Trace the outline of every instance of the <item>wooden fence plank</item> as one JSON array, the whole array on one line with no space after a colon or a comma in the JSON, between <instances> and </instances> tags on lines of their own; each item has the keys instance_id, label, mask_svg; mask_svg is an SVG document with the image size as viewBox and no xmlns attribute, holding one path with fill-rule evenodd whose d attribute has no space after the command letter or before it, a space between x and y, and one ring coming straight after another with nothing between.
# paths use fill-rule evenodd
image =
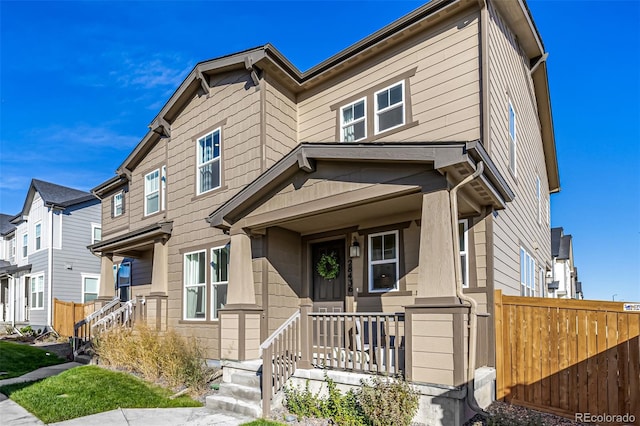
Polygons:
<instances>
[{"instance_id":1,"label":"wooden fence plank","mask_svg":"<svg viewBox=\"0 0 640 426\"><path fill-rule=\"evenodd\" d=\"M559 372L558 370L559 380L559 408L564 411L569 411L569 404L568 400L570 391L569 386L568 373L569 361L568 328L567 325L569 316L567 310L562 309L559 313L559 319L558 340L559 344L558 361Z\"/></svg>"},{"instance_id":2,"label":"wooden fence plank","mask_svg":"<svg viewBox=\"0 0 640 426\"><path fill-rule=\"evenodd\" d=\"M523 307L524 320L521 331L524 337L524 345L522 349L525 357L525 389L524 400L533 404L534 363L533 348L533 333L534 329L533 320L533 307Z\"/></svg>"},{"instance_id":3,"label":"wooden fence plank","mask_svg":"<svg viewBox=\"0 0 640 426\"><path fill-rule=\"evenodd\" d=\"M558 342L559 317L557 308L551 308L550 317L550 337L549 341L550 347L550 354L549 358L551 367L550 374L551 375L550 382L550 406L558 408L559 404L559 384L558 367L559 363L558 356L559 351Z\"/></svg>"},{"instance_id":4,"label":"wooden fence plank","mask_svg":"<svg viewBox=\"0 0 640 426\"><path fill-rule=\"evenodd\" d=\"M606 317L606 312L597 312L597 349L598 353L596 357L598 366L598 397L597 414L604 414L608 413L608 403L607 399L608 395L607 390L607 360Z\"/></svg>"},{"instance_id":5,"label":"wooden fence plank","mask_svg":"<svg viewBox=\"0 0 640 426\"><path fill-rule=\"evenodd\" d=\"M636 314L629 314L628 322L629 344L629 356L628 360L629 376L629 381L627 386L630 390L630 406L629 413L632 413L636 415L636 420L640 420L640 392L637 390L640 389L640 315Z\"/></svg>"},{"instance_id":6,"label":"wooden fence plank","mask_svg":"<svg viewBox=\"0 0 640 426\"><path fill-rule=\"evenodd\" d=\"M496 399L499 401L505 397L505 389L504 385L505 381L505 368L503 342L503 327L502 294L501 290L494 291L494 322L496 349L495 353L496 359Z\"/></svg>"},{"instance_id":7,"label":"wooden fence plank","mask_svg":"<svg viewBox=\"0 0 640 426\"><path fill-rule=\"evenodd\" d=\"M532 370L533 374L533 381L531 386L533 386L533 398L532 402L537 405L541 405L542 401L541 391L542 383L541 384L542 376L541 372L542 356L540 335L541 331L541 319L542 315L541 308L533 308L531 328L532 330L532 345L531 350L533 358L533 366Z\"/></svg>"},{"instance_id":8,"label":"wooden fence plank","mask_svg":"<svg viewBox=\"0 0 640 426\"><path fill-rule=\"evenodd\" d=\"M541 384L541 405L546 406L550 406L551 402L551 390L550 386L551 382L551 373L554 367L552 366L550 337L551 329L551 308L547 307L541 308L543 313L541 316L541 373L542 377Z\"/></svg>"},{"instance_id":9,"label":"wooden fence plank","mask_svg":"<svg viewBox=\"0 0 640 426\"><path fill-rule=\"evenodd\" d=\"M617 347L618 341L617 328L618 324L617 317L617 313L606 313L607 323L607 389L608 395L607 397L608 413L616 413L618 406L618 358Z\"/></svg>"},{"instance_id":10,"label":"wooden fence plank","mask_svg":"<svg viewBox=\"0 0 640 426\"><path fill-rule=\"evenodd\" d=\"M629 367L628 369L629 351L628 314L619 314L617 320L617 329L618 333L617 344L617 351L619 357L617 361L618 371L618 409L617 413L625 413L629 412L630 406L630 389L624 385L629 382Z\"/></svg>"},{"instance_id":11,"label":"wooden fence plank","mask_svg":"<svg viewBox=\"0 0 640 426\"><path fill-rule=\"evenodd\" d=\"M588 412L589 395L587 365L588 353L588 324L587 311L579 310L577 313L577 328L578 374L577 386L579 394L578 397L578 406L576 412L580 412L583 413Z\"/></svg>"},{"instance_id":12,"label":"wooden fence plank","mask_svg":"<svg viewBox=\"0 0 640 426\"><path fill-rule=\"evenodd\" d=\"M519 400L525 400L524 392L525 382L525 372L523 366L525 366L525 355L524 334L522 330L524 323L522 310L518 307L514 306L514 324L513 331L515 334L516 347L515 352L517 356L513 366L512 367L512 372L514 376L516 387L515 385L514 399Z\"/></svg>"},{"instance_id":13,"label":"wooden fence plank","mask_svg":"<svg viewBox=\"0 0 640 426\"><path fill-rule=\"evenodd\" d=\"M578 408L578 400L580 390L578 386L578 349L577 326L577 311L568 311L568 321L567 325L568 337L568 362L569 366L567 370L567 377L569 386L568 403L568 410L572 412L577 412Z\"/></svg>"},{"instance_id":14,"label":"wooden fence plank","mask_svg":"<svg viewBox=\"0 0 640 426\"><path fill-rule=\"evenodd\" d=\"M598 393L598 374L597 351L597 312L589 311L587 314L588 335L587 339L587 376L588 384L589 406L597 409Z\"/></svg>"}]
</instances>

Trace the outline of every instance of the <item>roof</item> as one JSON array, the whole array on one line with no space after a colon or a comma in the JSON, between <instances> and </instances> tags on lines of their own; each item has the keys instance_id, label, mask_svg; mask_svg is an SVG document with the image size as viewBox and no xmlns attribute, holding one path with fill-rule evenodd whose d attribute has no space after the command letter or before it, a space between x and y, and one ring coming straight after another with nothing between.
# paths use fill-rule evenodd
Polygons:
<instances>
[{"instance_id":1,"label":"roof","mask_svg":"<svg viewBox=\"0 0 640 426\"><path fill-rule=\"evenodd\" d=\"M570 258L571 254L572 235L563 235L563 227L551 228L551 241L552 257L557 258L562 260L566 260Z\"/></svg>"},{"instance_id":2,"label":"roof","mask_svg":"<svg viewBox=\"0 0 640 426\"><path fill-rule=\"evenodd\" d=\"M16 229L15 225L11 223L11 219L15 216L4 214L0 214L0 235L4 236Z\"/></svg>"},{"instance_id":3,"label":"roof","mask_svg":"<svg viewBox=\"0 0 640 426\"><path fill-rule=\"evenodd\" d=\"M43 200L45 206L50 207L66 208L93 200L98 200L95 196L88 192L36 179L32 179L21 213L12 218L12 224L20 220L21 216L26 215L36 191Z\"/></svg>"}]
</instances>

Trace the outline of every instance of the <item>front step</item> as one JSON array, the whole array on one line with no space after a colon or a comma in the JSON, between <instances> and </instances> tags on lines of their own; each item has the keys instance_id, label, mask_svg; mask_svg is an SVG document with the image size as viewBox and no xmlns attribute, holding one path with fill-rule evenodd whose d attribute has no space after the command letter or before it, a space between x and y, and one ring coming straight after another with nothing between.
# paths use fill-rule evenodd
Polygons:
<instances>
[{"instance_id":1,"label":"front step","mask_svg":"<svg viewBox=\"0 0 640 426\"><path fill-rule=\"evenodd\" d=\"M235 362L224 361L223 364L223 383L221 383L219 392L206 398L206 407L219 412L219 411L235 413L256 418L262 417L262 411L261 400L262 396L261 389L261 361Z\"/></svg>"}]
</instances>

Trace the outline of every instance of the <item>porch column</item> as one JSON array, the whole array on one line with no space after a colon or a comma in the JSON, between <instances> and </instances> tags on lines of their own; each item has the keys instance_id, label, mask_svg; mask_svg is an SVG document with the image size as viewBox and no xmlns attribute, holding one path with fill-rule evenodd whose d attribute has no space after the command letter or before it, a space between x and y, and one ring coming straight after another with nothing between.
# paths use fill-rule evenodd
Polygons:
<instances>
[{"instance_id":1,"label":"porch column","mask_svg":"<svg viewBox=\"0 0 640 426\"><path fill-rule=\"evenodd\" d=\"M420 234L418 281L417 298L439 298L443 301L452 302L456 301L455 264L454 260L449 193L445 190L423 194Z\"/></svg>"},{"instance_id":2,"label":"porch column","mask_svg":"<svg viewBox=\"0 0 640 426\"><path fill-rule=\"evenodd\" d=\"M166 240L162 239L159 239L154 242L151 285L150 294L155 295L166 295L168 291L168 246Z\"/></svg>"},{"instance_id":3,"label":"porch column","mask_svg":"<svg viewBox=\"0 0 640 426\"><path fill-rule=\"evenodd\" d=\"M113 265L112 256L105 254L101 256L101 268L100 283L99 290L98 299L102 300L106 300L110 301L115 295Z\"/></svg>"},{"instance_id":4,"label":"porch column","mask_svg":"<svg viewBox=\"0 0 640 426\"><path fill-rule=\"evenodd\" d=\"M227 303L224 308L219 311L220 325L220 359L241 361L259 358L259 353L262 309L257 306L256 301L251 248L251 239L243 229L236 229L232 228L230 234L229 281L227 293Z\"/></svg>"}]
</instances>

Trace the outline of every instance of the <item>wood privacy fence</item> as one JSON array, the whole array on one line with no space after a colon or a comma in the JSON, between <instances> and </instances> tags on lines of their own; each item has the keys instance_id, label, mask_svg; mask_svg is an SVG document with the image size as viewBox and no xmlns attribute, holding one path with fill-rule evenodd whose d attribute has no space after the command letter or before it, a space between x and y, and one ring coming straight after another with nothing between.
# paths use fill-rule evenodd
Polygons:
<instances>
[{"instance_id":1,"label":"wood privacy fence","mask_svg":"<svg viewBox=\"0 0 640 426\"><path fill-rule=\"evenodd\" d=\"M622 302L612 302L503 296L499 289L495 294L497 399L573 418L576 413L589 413L593 415L635 415L635 424L640 424L640 312L624 312Z\"/></svg>"},{"instance_id":2,"label":"wood privacy fence","mask_svg":"<svg viewBox=\"0 0 640 426\"><path fill-rule=\"evenodd\" d=\"M80 321L92 312L94 307L94 303L81 304L83 303L65 302L54 297L53 328L62 336L69 337L74 335L74 324Z\"/></svg>"}]
</instances>

